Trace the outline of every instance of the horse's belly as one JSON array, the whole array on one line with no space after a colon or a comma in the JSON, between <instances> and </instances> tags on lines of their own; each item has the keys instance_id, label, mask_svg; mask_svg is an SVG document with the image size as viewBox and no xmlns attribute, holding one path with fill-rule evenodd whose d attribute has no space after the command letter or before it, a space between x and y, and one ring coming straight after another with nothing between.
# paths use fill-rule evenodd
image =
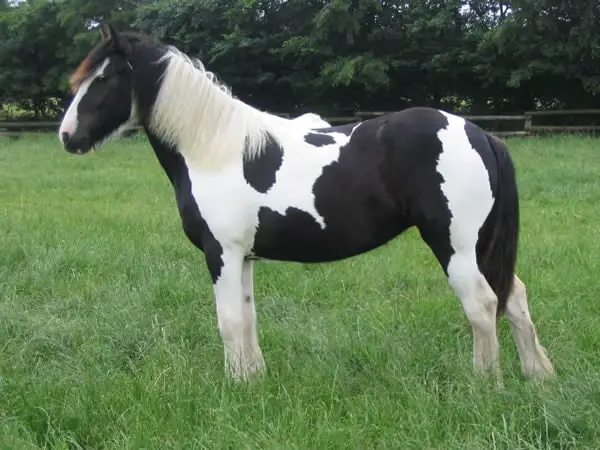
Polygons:
<instances>
[{"instance_id":1,"label":"horse's belly","mask_svg":"<svg viewBox=\"0 0 600 450\"><path fill-rule=\"evenodd\" d=\"M373 249L387 242L408 228L408 224L391 211L368 216L364 215L351 215L326 219L324 228L309 213L290 207L284 216L264 207L259 213L259 224L255 237L253 249L254 255L260 258L277 260L307 262L323 262L344 259Z\"/></svg>"}]
</instances>

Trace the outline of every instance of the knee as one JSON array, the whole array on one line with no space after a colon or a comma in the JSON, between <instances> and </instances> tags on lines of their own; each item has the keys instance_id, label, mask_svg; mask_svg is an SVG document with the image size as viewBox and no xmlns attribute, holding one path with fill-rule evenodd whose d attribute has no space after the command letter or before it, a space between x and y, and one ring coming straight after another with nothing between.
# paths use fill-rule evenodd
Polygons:
<instances>
[{"instance_id":1,"label":"knee","mask_svg":"<svg viewBox=\"0 0 600 450\"><path fill-rule=\"evenodd\" d=\"M511 292L511 297L520 298L518 299L525 298L527 293L525 284L515 275L513 280L513 284Z\"/></svg>"},{"instance_id":2,"label":"knee","mask_svg":"<svg viewBox=\"0 0 600 450\"><path fill-rule=\"evenodd\" d=\"M496 313L498 302L496 295L490 290L488 291L482 291L481 295L472 297L470 301L463 302L464 311L469 321L474 328L484 332L494 332L496 325Z\"/></svg>"},{"instance_id":3,"label":"knee","mask_svg":"<svg viewBox=\"0 0 600 450\"><path fill-rule=\"evenodd\" d=\"M218 325L221 336L224 340L231 340L236 339L238 335L242 332L244 325L244 320L241 312L234 308L226 307L217 307L217 313Z\"/></svg>"},{"instance_id":4,"label":"knee","mask_svg":"<svg viewBox=\"0 0 600 450\"><path fill-rule=\"evenodd\" d=\"M530 328L532 324L527 304L526 291L526 287L519 279L515 277L515 281L509 298L507 303L506 312L507 317L513 326L515 326L519 329Z\"/></svg>"},{"instance_id":5,"label":"knee","mask_svg":"<svg viewBox=\"0 0 600 450\"><path fill-rule=\"evenodd\" d=\"M485 310L484 308L478 308L473 310L467 310L466 313L468 319L472 327L484 332L490 332L495 330L496 322L495 318L495 314L491 314L489 310Z\"/></svg>"}]
</instances>

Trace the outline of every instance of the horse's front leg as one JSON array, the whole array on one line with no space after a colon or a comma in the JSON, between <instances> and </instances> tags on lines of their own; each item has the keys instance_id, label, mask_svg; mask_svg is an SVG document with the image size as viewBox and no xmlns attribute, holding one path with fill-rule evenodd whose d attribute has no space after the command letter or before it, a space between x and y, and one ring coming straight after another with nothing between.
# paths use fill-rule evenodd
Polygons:
<instances>
[{"instance_id":1,"label":"horse's front leg","mask_svg":"<svg viewBox=\"0 0 600 450\"><path fill-rule=\"evenodd\" d=\"M256 316L254 306L252 287L252 262L244 260L243 254L229 250L224 250L218 262L212 258L207 259L210 264L222 264L220 270L211 270L215 275L214 288L219 329L224 346L225 368L226 372L235 379L246 379L253 374L264 370L264 362L258 342L256 326Z\"/></svg>"},{"instance_id":2,"label":"horse's front leg","mask_svg":"<svg viewBox=\"0 0 600 450\"><path fill-rule=\"evenodd\" d=\"M254 373L263 372L265 368L265 364L262 352L258 342L257 321L254 298L253 279L253 261L249 260L244 260L242 270L243 307L242 308L245 323L248 324L247 331L246 340L250 345L250 373Z\"/></svg>"}]
</instances>

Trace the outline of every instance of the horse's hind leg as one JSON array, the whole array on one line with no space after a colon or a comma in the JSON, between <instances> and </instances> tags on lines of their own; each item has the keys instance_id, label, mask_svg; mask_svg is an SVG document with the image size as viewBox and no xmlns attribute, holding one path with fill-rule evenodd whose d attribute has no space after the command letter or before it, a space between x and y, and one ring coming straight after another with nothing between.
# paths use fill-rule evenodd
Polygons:
<instances>
[{"instance_id":1,"label":"horse's hind leg","mask_svg":"<svg viewBox=\"0 0 600 450\"><path fill-rule=\"evenodd\" d=\"M449 243L449 231L445 229L434 230L430 227L419 227L422 237L432 250L447 274L449 283L455 293L459 298L466 316L471 325L473 334L473 364L476 371L480 373L490 373L495 375L498 385L502 385L502 378L499 361L499 346L497 336L496 321L498 298L484 276L479 269L476 257L476 237L462 242L454 242L456 250Z\"/></svg>"},{"instance_id":2,"label":"horse's hind leg","mask_svg":"<svg viewBox=\"0 0 600 450\"><path fill-rule=\"evenodd\" d=\"M496 320L498 298L479 269L476 260L475 252L472 248L471 251L462 250L454 254L450 259L447 270L449 283L460 300L465 313L472 327L473 335L473 362L475 369L481 372L491 372L495 374L500 382L501 378L499 359L499 346L497 337Z\"/></svg>"},{"instance_id":3,"label":"horse's hind leg","mask_svg":"<svg viewBox=\"0 0 600 450\"><path fill-rule=\"evenodd\" d=\"M515 274L512 290L508 299L505 312L510 324L515 342L516 343L522 368L523 374L527 377L539 378L550 375L554 375L554 370L552 365L538 339L535 328L531 319L528 305L525 285Z\"/></svg>"}]
</instances>

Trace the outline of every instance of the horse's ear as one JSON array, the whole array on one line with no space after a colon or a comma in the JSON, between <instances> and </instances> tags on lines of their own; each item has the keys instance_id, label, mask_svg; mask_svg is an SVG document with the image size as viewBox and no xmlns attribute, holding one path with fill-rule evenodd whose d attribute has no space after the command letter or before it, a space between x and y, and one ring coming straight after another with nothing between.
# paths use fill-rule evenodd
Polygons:
<instances>
[{"instance_id":1,"label":"horse's ear","mask_svg":"<svg viewBox=\"0 0 600 450\"><path fill-rule=\"evenodd\" d=\"M104 41L112 39L115 39L117 36L117 32L111 24L107 23L103 23L100 28L100 32L102 40Z\"/></svg>"},{"instance_id":2,"label":"horse's ear","mask_svg":"<svg viewBox=\"0 0 600 450\"><path fill-rule=\"evenodd\" d=\"M114 27L109 23L104 23L100 28L101 37L103 41L110 41L112 49L115 51L121 52L125 54L129 54L131 49L131 44L124 37L120 35Z\"/></svg>"},{"instance_id":3,"label":"horse's ear","mask_svg":"<svg viewBox=\"0 0 600 450\"><path fill-rule=\"evenodd\" d=\"M99 29L101 40L104 41L108 39L108 36L105 28L103 24Z\"/></svg>"}]
</instances>

